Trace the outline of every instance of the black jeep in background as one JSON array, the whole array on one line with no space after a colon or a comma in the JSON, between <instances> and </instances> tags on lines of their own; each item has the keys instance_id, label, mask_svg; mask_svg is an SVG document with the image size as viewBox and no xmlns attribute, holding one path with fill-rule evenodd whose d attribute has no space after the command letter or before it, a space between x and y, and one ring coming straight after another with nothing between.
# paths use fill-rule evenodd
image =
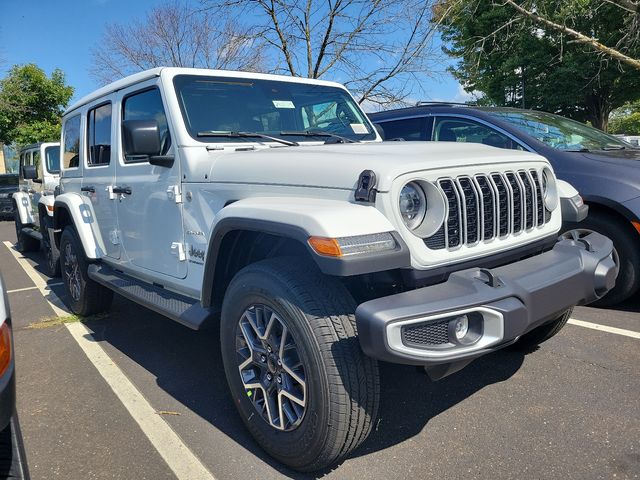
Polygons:
<instances>
[{"instance_id":1,"label":"black jeep in background","mask_svg":"<svg viewBox=\"0 0 640 480\"><path fill-rule=\"evenodd\" d=\"M12 199L12 194L18 190L19 179L18 174L0 174L0 219L13 219L14 209Z\"/></svg>"}]
</instances>

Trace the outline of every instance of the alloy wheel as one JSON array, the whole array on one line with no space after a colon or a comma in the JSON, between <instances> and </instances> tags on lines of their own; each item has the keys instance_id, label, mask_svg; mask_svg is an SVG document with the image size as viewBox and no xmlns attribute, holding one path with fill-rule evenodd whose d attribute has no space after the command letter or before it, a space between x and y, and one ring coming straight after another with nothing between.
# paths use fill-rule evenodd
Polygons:
<instances>
[{"instance_id":1,"label":"alloy wheel","mask_svg":"<svg viewBox=\"0 0 640 480\"><path fill-rule=\"evenodd\" d=\"M236 330L236 349L239 372L246 394L261 417L276 430L291 431L298 427L303 420L307 404L307 395L305 371L294 338L279 314L266 305L250 305L239 319Z\"/></svg>"},{"instance_id":2,"label":"alloy wheel","mask_svg":"<svg viewBox=\"0 0 640 480\"><path fill-rule=\"evenodd\" d=\"M79 263L77 257L70 242L65 245L64 256L64 271L65 279L69 289L69 292L74 301L79 301L81 294L81 279Z\"/></svg>"}]
</instances>

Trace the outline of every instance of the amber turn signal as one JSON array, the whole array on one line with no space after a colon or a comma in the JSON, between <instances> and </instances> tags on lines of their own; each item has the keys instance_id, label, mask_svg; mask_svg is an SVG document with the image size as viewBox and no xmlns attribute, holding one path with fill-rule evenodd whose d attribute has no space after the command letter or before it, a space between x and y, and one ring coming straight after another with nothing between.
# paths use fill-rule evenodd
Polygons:
<instances>
[{"instance_id":1,"label":"amber turn signal","mask_svg":"<svg viewBox=\"0 0 640 480\"><path fill-rule=\"evenodd\" d=\"M12 352L11 351L11 333L9 325L5 322L0 328L0 376L4 375L10 364Z\"/></svg>"},{"instance_id":2,"label":"amber turn signal","mask_svg":"<svg viewBox=\"0 0 640 480\"><path fill-rule=\"evenodd\" d=\"M336 257L342 256L342 252L339 244L337 240L332 238L318 237L311 237L307 240L312 249L317 253L321 255Z\"/></svg>"}]
</instances>

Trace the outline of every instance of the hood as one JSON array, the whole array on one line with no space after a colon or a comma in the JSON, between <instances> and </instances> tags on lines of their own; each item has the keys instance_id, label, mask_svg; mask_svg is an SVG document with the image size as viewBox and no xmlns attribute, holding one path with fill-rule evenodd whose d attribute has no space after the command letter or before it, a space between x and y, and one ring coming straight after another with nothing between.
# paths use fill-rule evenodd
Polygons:
<instances>
[{"instance_id":1,"label":"hood","mask_svg":"<svg viewBox=\"0 0 640 480\"><path fill-rule=\"evenodd\" d=\"M19 179L17 174L0 174L0 191L4 193L11 192L17 192L19 184Z\"/></svg>"},{"instance_id":2,"label":"hood","mask_svg":"<svg viewBox=\"0 0 640 480\"><path fill-rule=\"evenodd\" d=\"M438 142L387 142L383 143L362 143L270 148L248 151L208 151L209 161L213 160L208 171L208 179L213 182L269 184L347 189L354 189L361 171L373 170L377 177L377 191L386 192L397 177L407 173L464 166L475 166L505 163L516 161L525 162L529 161L546 162L544 158L534 154L519 151L498 149L478 144Z\"/></svg>"},{"instance_id":3,"label":"hood","mask_svg":"<svg viewBox=\"0 0 640 480\"><path fill-rule=\"evenodd\" d=\"M640 155L640 148L634 148L628 147L623 150L592 151L587 153L581 153L584 157L590 160L594 160L619 165L626 165L636 167L640 167Z\"/></svg>"}]
</instances>

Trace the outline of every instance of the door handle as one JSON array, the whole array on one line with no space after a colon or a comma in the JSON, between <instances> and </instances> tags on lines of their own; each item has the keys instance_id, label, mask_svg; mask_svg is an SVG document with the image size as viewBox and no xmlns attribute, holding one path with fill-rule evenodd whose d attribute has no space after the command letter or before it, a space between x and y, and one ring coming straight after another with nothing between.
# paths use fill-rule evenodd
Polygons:
<instances>
[{"instance_id":1,"label":"door handle","mask_svg":"<svg viewBox=\"0 0 640 480\"><path fill-rule=\"evenodd\" d=\"M86 192L95 193L95 187L93 186L84 186L80 188L81 192Z\"/></svg>"},{"instance_id":2,"label":"door handle","mask_svg":"<svg viewBox=\"0 0 640 480\"><path fill-rule=\"evenodd\" d=\"M115 186L112 188L112 192L115 194L122 194L131 195L132 193L132 191L130 187L125 187Z\"/></svg>"}]
</instances>

